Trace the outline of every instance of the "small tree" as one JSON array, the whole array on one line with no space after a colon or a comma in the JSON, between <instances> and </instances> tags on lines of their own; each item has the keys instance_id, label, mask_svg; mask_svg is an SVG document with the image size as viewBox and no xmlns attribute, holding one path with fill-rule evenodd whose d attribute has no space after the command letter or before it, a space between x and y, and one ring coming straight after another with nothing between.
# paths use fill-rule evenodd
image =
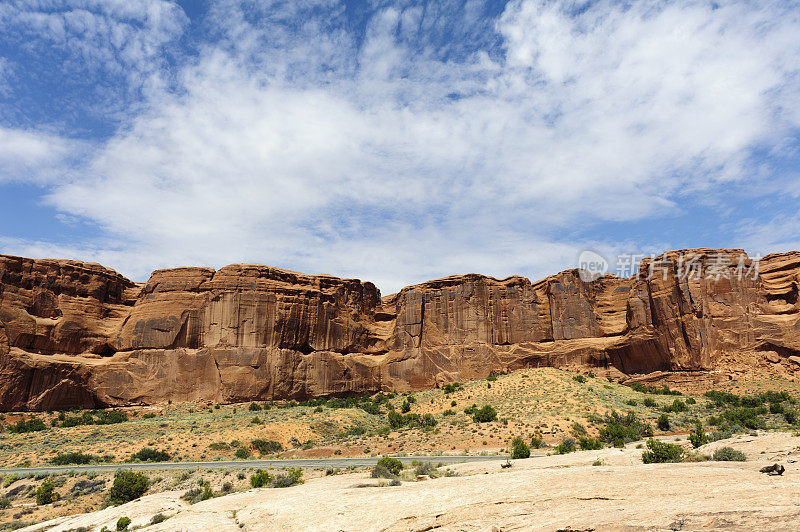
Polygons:
<instances>
[{"instance_id":1,"label":"small tree","mask_svg":"<svg viewBox=\"0 0 800 532\"><path fill-rule=\"evenodd\" d=\"M490 405L486 405L480 409L474 410L472 415L474 422L488 422L495 421L497 417L497 413L495 409Z\"/></svg>"},{"instance_id":2,"label":"small tree","mask_svg":"<svg viewBox=\"0 0 800 532\"><path fill-rule=\"evenodd\" d=\"M109 497L112 504L117 505L127 503L140 497L148 490L148 480L145 475L131 471L120 471L115 476L114 482L109 491Z\"/></svg>"},{"instance_id":3,"label":"small tree","mask_svg":"<svg viewBox=\"0 0 800 532\"><path fill-rule=\"evenodd\" d=\"M695 430L689 435L689 439L694 448L697 448L705 444L709 441L707 436L703 429L701 422L696 422Z\"/></svg>"},{"instance_id":4,"label":"small tree","mask_svg":"<svg viewBox=\"0 0 800 532\"><path fill-rule=\"evenodd\" d=\"M530 448L521 437L516 437L512 440L512 444L511 457L514 459L522 459L530 457Z\"/></svg>"},{"instance_id":5,"label":"small tree","mask_svg":"<svg viewBox=\"0 0 800 532\"><path fill-rule=\"evenodd\" d=\"M684 455L684 450L681 446L663 442L650 438L647 442L648 451L645 451L642 455L642 461L646 464L655 463L680 462Z\"/></svg>"},{"instance_id":6,"label":"small tree","mask_svg":"<svg viewBox=\"0 0 800 532\"><path fill-rule=\"evenodd\" d=\"M380 466L385 468L393 475L398 475L403 468L403 465L401 461L395 458L384 456L377 462L376 466Z\"/></svg>"},{"instance_id":7,"label":"small tree","mask_svg":"<svg viewBox=\"0 0 800 532\"><path fill-rule=\"evenodd\" d=\"M666 431L670 430L670 423L669 418L667 414L661 414L657 420L657 426L659 430Z\"/></svg>"},{"instance_id":8,"label":"small tree","mask_svg":"<svg viewBox=\"0 0 800 532\"><path fill-rule=\"evenodd\" d=\"M48 478L36 489L36 501L37 505L42 505L49 504L55 501L59 498L58 494L54 491L54 485L52 480Z\"/></svg>"},{"instance_id":9,"label":"small tree","mask_svg":"<svg viewBox=\"0 0 800 532\"><path fill-rule=\"evenodd\" d=\"M130 524L131 524L131 519L128 517L124 516L119 518L116 524L116 531L121 532L127 530Z\"/></svg>"}]
</instances>

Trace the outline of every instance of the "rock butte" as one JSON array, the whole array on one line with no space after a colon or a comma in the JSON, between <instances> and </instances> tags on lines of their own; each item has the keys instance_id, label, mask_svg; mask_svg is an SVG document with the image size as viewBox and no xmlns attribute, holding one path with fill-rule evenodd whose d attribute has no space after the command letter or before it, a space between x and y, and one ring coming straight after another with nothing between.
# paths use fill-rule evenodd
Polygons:
<instances>
[{"instance_id":1,"label":"rock butte","mask_svg":"<svg viewBox=\"0 0 800 532\"><path fill-rule=\"evenodd\" d=\"M616 377L658 371L712 371L716 357L727 352L763 352L765 359L778 364L800 355L800 315L797 304L800 275L800 252L772 254L760 260L757 276L740 277L735 270L744 251L701 248L667 252L652 260L659 261L658 275L649 276L650 258L641 263L639 276L621 279L610 274L585 283L575 270L567 270L534 283L517 275L502 280L475 274L452 276L404 288L399 293L383 297L373 283L324 275L309 275L261 265L235 264L218 269L191 267L155 271L146 285L138 284L99 264L65 260L37 260L0 254L0 409L8 411L98 407L180 401L231 402L419 389L519 368L542 366L591 369ZM681 278L675 275L681 254L708 269L715 263L718 275Z\"/></svg>"}]
</instances>

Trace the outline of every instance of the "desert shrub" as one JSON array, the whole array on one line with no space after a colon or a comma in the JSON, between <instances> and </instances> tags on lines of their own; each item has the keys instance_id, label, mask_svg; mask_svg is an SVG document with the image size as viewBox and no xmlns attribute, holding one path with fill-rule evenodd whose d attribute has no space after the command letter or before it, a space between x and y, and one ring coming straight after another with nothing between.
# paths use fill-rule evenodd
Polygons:
<instances>
[{"instance_id":1,"label":"desert shrub","mask_svg":"<svg viewBox=\"0 0 800 532\"><path fill-rule=\"evenodd\" d=\"M385 456L377 461L376 466L381 466L385 468L394 475L398 475L403 468L403 465L401 461L395 458Z\"/></svg>"},{"instance_id":2,"label":"desert shrub","mask_svg":"<svg viewBox=\"0 0 800 532\"><path fill-rule=\"evenodd\" d=\"M625 404L634 407L638 405L638 402L634 399L630 399L625 401Z\"/></svg>"},{"instance_id":3,"label":"desert shrub","mask_svg":"<svg viewBox=\"0 0 800 532\"><path fill-rule=\"evenodd\" d=\"M132 454L130 459L131 461L152 462L165 462L170 460L170 455L164 451L158 451L149 447L145 447L139 451Z\"/></svg>"},{"instance_id":4,"label":"desert shrub","mask_svg":"<svg viewBox=\"0 0 800 532\"><path fill-rule=\"evenodd\" d=\"M516 437L512 440L511 449L511 457L514 459L522 459L530 457L530 448L521 437Z\"/></svg>"},{"instance_id":5,"label":"desert shrub","mask_svg":"<svg viewBox=\"0 0 800 532\"><path fill-rule=\"evenodd\" d=\"M191 504L195 504L202 500L203 490L199 488L193 488L186 491L181 497L181 499L185 500Z\"/></svg>"},{"instance_id":6,"label":"desert shrub","mask_svg":"<svg viewBox=\"0 0 800 532\"><path fill-rule=\"evenodd\" d=\"M302 476L302 469L298 467L296 468L288 468L286 474L278 474L272 483L272 488L283 488L292 486L303 483Z\"/></svg>"},{"instance_id":7,"label":"desert shrub","mask_svg":"<svg viewBox=\"0 0 800 532\"><path fill-rule=\"evenodd\" d=\"M116 531L121 532L127 530L130 524L131 524L131 519L128 517L124 516L119 518L116 524Z\"/></svg>"},{"instance_id":8,"label":"desert shrub","mask_svg":"<svg viewBox=\"0 0 800 532\"><path fill-rule=\"evenodd\" d=\"M411 408L410 404L407 400L403 402L401 406L401 411L402 413L406 413L410 412Z\"/></svg>"},{"instance_id":9,"label":"desert shrub","mask_svg":"<svg viewBox=\"0 0 800 532\"><path fill-rule=\"evenodd\" d=\"M0 510L9 509L12 505L11 500L6 496L5 496L1 498L0 499Z\"/></svg>"},{"instance_id":10,"label":"desert shrub","mask_svg":"<svg viewBox=\"0 0 800 532\"><path fill-rule=\"evenodd\" d=\"M204 486L203 492L201 496L201 501L207 500L213 498L213 492L211 486L207 482Z\"/></svg>"},{"instance_id":11,"label":"desert shrub","mask_svg":"<svg viewBox=\"0 0 800 532\"><path fill-rule=\"evenodd\" d=\"M497 413L495 409L490 405L486 405L480 409L474 411L472 415L474 422L488 422L495 421L497 417Z\"/></svg>"},{"instance_id":12,"label":"desert shrub","mask_svg":"<svg viewBox=\"0 0 800 532\"><path fill-rule=\"evenodd\" d=\"M758 409L751 407L741 407L739 408L734 408L723 412L723 416L730 424L736 424L749 429L765 428L765 423L763 419L759 418Z\"/></svg>"},{"instance_id":13,"label":"desert shrub","mask_svg":"<svg viewBox=\"0 0 800 532\"><path fill-rule=\"evenodd\" d=\"M273 478L267 471L257 470L250 478L250 483L253 488L260 488L264 487L272 482Z\"/></svg>"},{"instance_id":14,"label":"desert shrub","mask_svg":"<svg viewBox=\"0 0 800 532\"><path fill-rule=\"evenodd\" d=\"M688 410L688 408L684 402L679 399L675 399L672 404L664 407L663 410L665 412L675 413L684 412Z\"/></svg>"},{"instance_id":15,"label":"desert shrub","mask_svg":"<svg viewBox=\"0 0 800 532\"><path fill-rule=\"evenodd\" d=\"M111 410L107 411L106 410L102 411L93 413L96 417L94 424L101 425L115 424L124 422L128 420L128 416L125 412L117 410Z\"/></svg>"},{"instance_id":16,"label":"desert shrub","mask_svg":"<svg viewBox=\"0 0 800 532\"><path fill-rule=\"evenodd\" d=\"M623 447L625 443L641 440L644 437L652 436L652 429L650 425L639 420L633 412L629 412L625 415L620 414L616 411L612 411L599 421L605 425L599 429L599 439L616 447Z\"/></svg>"},{"instance_id":17,"label":"desert shrub","mask_svg":"<svg viewBox=\"0 0 800 532\"><path fill-rule=\"evenodd\" d=\"M654 408L658 406L656 401L650 397L646 397L643 401L643 405L649 408Z\"/></svg>"},{"instance_id":18,"label":"desert shrub","mask_svg":"<svg viewBox=\"0 0 800 532\"><path fill-rule=\"evenodd\" d=\"M456 392L461 389L463 388L462 384L458 382L455 382L451 384L444 384L442 387L442 391L446 394L450 394Z\"/></svg>"},{"instance_id":19,"label":"desert shrub","mask_svg":"<svg viewBox=\"0 0 800 532\"><path fill-rule=\"evenodd\" d=\"M772 414L781 414L785 412L785 410L784 406L780 403L770 403L769 408L769 412Z\"/></svg>"},{"instance_id":20,"label":"desert shrub","mask_svg":"<svg viewBox=\"0 0 800 532\"><path fill-rule=\"evenodd\" d=\"M688 397L685 401L687 405L692 405L696 404L696 400L692 397Z\"/></svg>"},{"instance_id":21,"label":"desert shrub","mask_svg":"<svg viewBox=\"0 0 800 532\"><path fill-rule=\"evenodd\" d=\"M8 431L12 433L27 433L45 430L48 428L41 419L35 417L28 420L20 419L16 424L9 427Z\"/></svg>"},{"instance_id":22,"label":"desert shrub","mask_svg":"<svg viewBox=\"0 0 800 532\"><path fill-rule=\"evenodd\" d=\"M243 447L239 447L235 452L235 457L241 459L245 459L249 457L250 453L248 449Z\"/></svg>"},{"instance_id":23,"label":"desert shrub","mask_svg":"<svg viewBox=\"0 0 800 532\"><path fill-rule=\"evenodd\" d=\"M693 447L697 448L705 444L709 441L707 436L700 422L697 422L694 431L689 435L689 439Z\"/></svg>"},{"instance_id":24,"label":"desert shrub","mask_svg":"<svg viewBox=\"0 0 800 532\"><path fill-rule=\"evenodd\" d=\"M151 525L157 524L163 522L169 518L160 512L152 517L149 523Z\"/></svg>"},{"instance_id":25,"label":"desert shrub","mask_svg":"<svg viewBox=\"0 0 800 532\"><path fill-rule=\"evenodd\" d=\"M795 411L791 410L787 410L783 413L786 423L790 424L794 424L797 420L797 416Z\"/></svg>"},{"instance_id":26,"label":"desert shrub","mask_svg":"<svg viewBox=\"0 0 800 532\"><path fill-rule=\"evenodd\" d=\"M261 411L262 409L261 405L257 404L259 403L252 402L249 406L248 409L251 411Z\"/></svg>"},{"instance_id":27,"label":"desert shrub","mask_svg":"<svg viewBox=\"0 0 800 532\"><path fill-rule=\"evenodd\" d=\"M575 421L571 427L573 435L577 436L586 435L587 433L585 426L579 422Z\"/></svg>"},{"instance_id":28,"label":"desert shrub","mask_svg":"<svg viewBox=\"0 0 800 532\"><path fill-rule=\"evenodd\" d=\"M579 444L582 450L597 450L602 448L602 443L598 439L592 438L585 436L579 438Z\"/></svg>"},{"instance_id":29,"label":"desert shrub","mask_svg":"<svg viewBox=\"0 0 800 532\"><path fill-rule=\"evenodd\" d=\"M254 416L249 423L258 425L263 424L262 420L257 416Z\"/></svg>"},{"instance_id":30,"label":"desert shrub","mask_svg":"<svg viewBox=\"0 0 800 532\"><path fill-rule=\"evenodd\" d=\"M234 490L233 489L233 484L230 482L224 482L220 490L224 493L229 493Z\"/></svg>"},{"instance_id":31,"label":"desert shrub","mask_svg":"<svg viewBox=\"0 0 800 532\"><path fill-rule=\"evenodd\" d=\"M725 447L715 450L712 456L713 460L718 461L746 461L746 455L742 452L726 445Z\"/></svg>"},{"instance_id":32,"label":"desert shrub","mask_svg":"<svg viewBox=\"0 0 800 532\"><path fill-rule=\"evenodd\" d=\"M531 437L531 442L530 447L533 448L539 449L540 448L546 447L547 444L544 441L541 437L535 435Z\"/></svg>"},{"instance_id":33,"label":"desert shrub","mask_svg":"<svg viewBox=\"0 0 800 532\"><path fill-rule=\"evenodd\" d=\"M455 412L451 409L447 409L441 414L444 416L450 416L455 415Z\"/></svg>"},{"instance_id":34,"label":"desert shrub","mask_svg":"<svg viewBox=\"0 0 800 532\"><path fill-rule=\"evenodd\" d=\"M711 390L704 393L703 395L713 401L716 407L720 407L726 404L734 406L738 406L740 403L740 399L738 395L727 392L718 391L714 390Z\"/></svg>"},{"instance_id":35,"label":"desert shrub","mask_svg":"<svg viewBox=\"0 0 800 532\"><path fill-rule=\"evenodd\" d=\"M648 451L645 451L642 455L642 461L646 464L655 463L680 462L684 455L684 450L681 446L660 441L650 438L647 442Z\"/></svg>"},{"instance_id":36,"label":"desert shrub","mask_svg":"<svg viewBox=\"0 0 800 532\"><path fill-rule=\"evenodd\" d=\"M578 374L580 375L575 375L573 378L573 380L579 383L586 383L587 381L586 377L583 375L582 375Z\"/></svg>"},{"instance_id":37,"label":"desert shrub","mask_svg":"<svg viewBox=\"0 0 800 532\"><path fill-rule=\"evenodd\" d=\"M657 420L657 425L658 429L662 431L666 431L670 430L670 423L669 416L665 413L659 416Z\"/></svg>"},{"instance_id":38,"label":"desert shrub","mask_svg":"<svg viewBox=\"0 0 800 532\"><path fill-rule=\"evenodd\" d=\"M566 454L571 453L576 451L576 443L574 439L568 437L568 438L563 439L561 443L556 446L555 451L558 454Z\"/></svg>"},{"instance_id":39,"label":"desert shrub","mask_svg":"<svg viewBox=\"0 0 800 532\"><path fill-rule=\"evenodd\" d=\"M215 442L208 445L208 449L215 451L225 451L229 450L231 446L228 443L224 442Z\"/></svg>"},{"instance_id":40,"label":"desert shrub","mask_svg":"<svg viewBox=\"0 0 800 532\"><path fill-rule=\"evenodd\" d=\"M109 491L109 498L112 504L117 505L127 503L140 497L148 490L148 480L146 476L140 473L129 471L119 471L115 476L114 482Z\"/></svg>"},{"instance_id":41,"label":"desert shrub","mask_svg":"<svg viewBox=\"0 0 800 532\"><path fill-rule=\"evenodd\" d=\"M492 382L497 381L497 375L493 374L492 374L487 377L487 381L488 381Z\"/></svg>"},{"instance_id":42,"label":"desert shrub","mask_svg":"<svg viewBox=\"0 0 800 532\"><path fill-rule=\"evenodd\" d=\"M634 390L641 393L661 395L683 395L678 391L672 390L666 385L660 388L654 386L646 385L639 383L633 383L629 386Z\"/></svg>"},{"instance_id":43,"label":"desert shrub","mask_svg":"<svg viewBox=\"0 0 800 532\"><path fill-rule=\"evenodd\" d=\"M54 484L51 479L47 479L36 489L36 505L43 505L51 503L59 499L59 497L54 488Z\"/></svg>"},{"instance_id":44,"label":"desert shrub","mask_svg":"<svg viewBox=\"0 0 800 532\"><path fill-rule=\"evenodd\" d=\"M280 443L272 440L258 439L253 439L250 444L252 448L262 454L269 454L282 451L284 447Z\"/></svg>"},{"instance_id":45,"label":"desert shrub","mask_svg":"<svg viewBox=\"0 0 800 532\"><path fill-rule=\"evenodd\" d=\"M50 459L50 463L54 465L88 464L92 462L98 462L101 460L99 456L77 452L69 452L67 453L60 453Z\"/></svg>"}]
</instances>

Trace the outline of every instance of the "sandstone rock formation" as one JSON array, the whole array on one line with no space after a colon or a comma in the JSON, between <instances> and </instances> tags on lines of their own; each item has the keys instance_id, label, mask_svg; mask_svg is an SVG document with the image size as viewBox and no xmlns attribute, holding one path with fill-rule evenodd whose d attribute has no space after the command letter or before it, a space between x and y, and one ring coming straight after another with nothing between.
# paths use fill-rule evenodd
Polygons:
<instances>
[{"instance_id":1,"label":"sandstone rock formation","mask_svg":"<svg viewBox=\"0 0 800 532\"><path fill-rule=\"evenodd\" d=\"M697 249L671 252L642 261L638 275L626 279L608 275L586 282L576 270L568 270L534 283L518 275L501 280L475 274L452 276L409 287L382 299L373 283L322 275L313 276L260 265L237 264L219 268L179 268L155 271L146 285L136 284L101 265L62 260L37 260L0 255L0 410L26 410L200 400L226 402L369 392L388 389L411 390L521 367L542 366L607 369L624 374L712 368L717 354L732 351L763 351L780 362L800 353L797 299L800 279L800 252L769 255L756 264L740 250Z\"/></svg>"}]
</instances>

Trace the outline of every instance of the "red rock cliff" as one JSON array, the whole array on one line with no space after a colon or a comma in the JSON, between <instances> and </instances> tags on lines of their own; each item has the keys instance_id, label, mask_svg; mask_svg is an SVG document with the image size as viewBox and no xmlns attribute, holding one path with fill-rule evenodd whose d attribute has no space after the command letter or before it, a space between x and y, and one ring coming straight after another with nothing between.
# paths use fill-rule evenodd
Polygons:
<instances>
[{"instance_id":1,"label":"red rock cliff","mask_svg":"<svg viewBox=\"0 0 800 532\"><path fill-rule=\"evenodd\" d=\"M313 276L260 265L236 264L217 270L206 268L180 268L155 271L146 285L137 285L103 266L72 261L26 259L0 255L0 409L16 410L154 403L169 400L239 401L420 388L459 379L482 377L497 371L531 366L614 367L625 373L712 368L716 354L731 351L773 351L784 357L799 353L797 302L800 252L770 255L755 265L741 250L700 249L669 252L641 263L639 275L630 279L605 276L587 283L572 269L533 283L519 275L500 280L476 274L453 276L412 286L384 299L372 283L323 275Z\"/></svg>"}]
</instances>

